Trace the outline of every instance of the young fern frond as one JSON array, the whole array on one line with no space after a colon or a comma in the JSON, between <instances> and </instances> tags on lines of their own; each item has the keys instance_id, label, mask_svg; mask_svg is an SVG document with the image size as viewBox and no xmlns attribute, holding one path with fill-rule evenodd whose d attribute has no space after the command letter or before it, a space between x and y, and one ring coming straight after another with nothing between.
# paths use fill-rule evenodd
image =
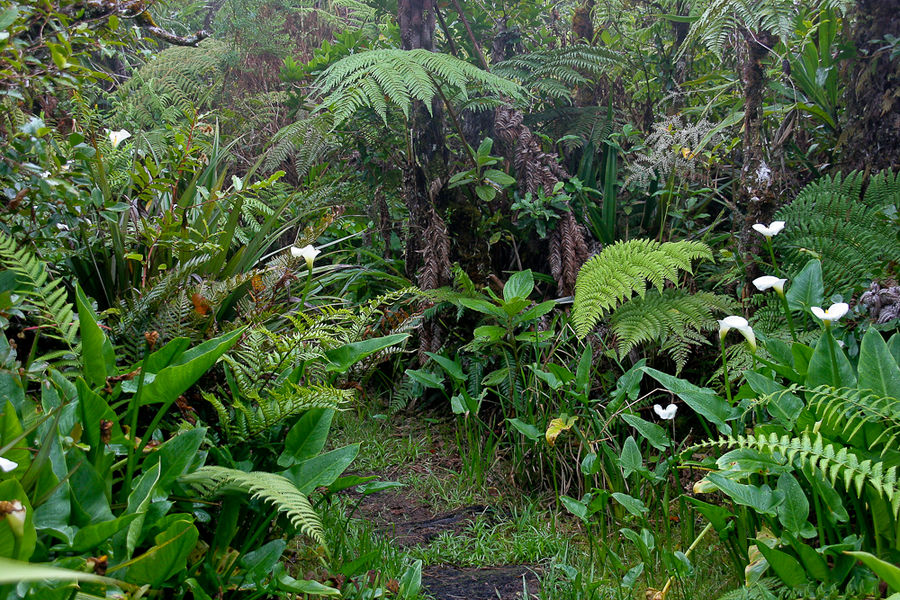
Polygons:
<instances>
[{"instance_id":1,"label":"young fern frond","mask_svg":"<svg viewBox=\"0 0 900 600\"><path fill-rule=\"evenodd\" d=\"M361 108L372 108L386 124L388 103L399 108L408 119L413 101L421 101L430 110L432 100L440 93L461 96L463 100L468 99L470 90L476 94L502 96L517 98L523 93L517 84L450 55L432 52L422 49L407 50L391 49L378 49L350 55L331 65L315 82L314 87L324 97L323 106L331 107L335 125L340 124Z\"/></svg>"},{"instance_id":2,"label":"young fern frond","mask_svg":"<svg viewBox=\"0 0 900 600\"><path fill-rule=\"evenodd\" d=\"M18 292L27 297L32 308L34 316L44 335L63 342L73 354L77 346L78 322L73 307L67 300L67 291L60 279L51 279L45 264L26 248L19 248L12 237L0 231L0 264L15 273L20 283Z\"/></svg>"},{"instance_id":3,"label":"young fern frond","mask_svg":"<svg viewBox=\"0 0 900 600\"><path fill-rule=\"evenodd\" d=\"M845 446L836 445L817 433L805 433L798 438L786 434L779 437L775 432L768 435L761 433L754 435L728 436L720 439L707 441L694 446L690 451L712 447L730 447L747 448L761 452L783 457L789 462L796 459L804 466L808 466L821 472L833 485L840 480L847 490L855 489L856 495L861 496L867 484L888 502L895 517L900 516L900 487L898 487L898 465L886 467L886 462L859 457L856 450Z\"/></svg>"},{"instance_id":4,"label":"young fern frond","mask_svg":"<svg viewBox=\"0 0 900 600\"><path fill-rule=\"evenodd\" d=\"M691 264L694 259L703 258L712 259L711 250L701 242L685 241L661 243L645 239L636 239L617 243L607 247L598 255L591 258L582 266L576 282L573 312L573 321L578 337L584 337L595 326L604 312L612 310L617 305L637 293L641 298L645 294L648 282L654 287L661 291L665 282L677 280L680 269L691 273Z\"/></svg>"},{"instance_id":5,"label":"young fern frond","mask_svg":"<svg viewBox=\"0 0 900 600\"><path fill-rule=\"evenodd\" d=\"M887 451L900 449L900 400L883 396L870 392L847 388L836 389L829 386L820 386L810 391L807 400L807 407L813 411L825 427L837 431L844 440L849 441L862 431L867 424L879 424L880 432L874 440L866 440L865 445L875 452L880 446L882 457Z\"/></svg>"},{"instance_id":6,"label":"young fern frond","mask_svg":"<svg viewBox=\"0 0 900 600\"><path fill-rule=\"evenodd\" d=\"M181 482L195 487L202 495L209 497L218 495L230 487L251 494L252 499L260 498L270 503L289 518L292 524L305 534L323 546L326 545L322 523L320 518L305 495L301 493L291 481L278 474L257 471L249 472L218 466L204 466L191 473L180 478Z\"/></svg>"},{"instance_id":7,"label":"young fern frond","mask_svg":"<svg viewBox=\"0 0 900 600\"><path fill-rule=\"evenodd\" d=\"M614 311L610 317L611 328L616 338L616 349L621 358L639 344L656 341L674 358L678 372L683 369L692 346L709 343L700 333L714 329L717 324L712 311L731 312L736 304L726 297L704 292L693 294L677 289L666 289L661 291L652 291L643 296L630 299Z\"/></svg>"}]
</instances>

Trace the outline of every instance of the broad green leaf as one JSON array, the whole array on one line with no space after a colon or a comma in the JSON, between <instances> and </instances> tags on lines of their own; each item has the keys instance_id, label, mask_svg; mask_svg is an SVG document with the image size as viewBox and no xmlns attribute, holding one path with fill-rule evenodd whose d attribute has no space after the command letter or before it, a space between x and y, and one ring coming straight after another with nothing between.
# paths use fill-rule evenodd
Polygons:
<instances>
[{"instance_id":1,"label":"broad green leaf","mask_svg":"<svg viewBox=\"0 0 900 600\"><path fill-rule=\"evenodd\" d=\"M663 451L672 444L666 432L662 427L654 423L649 422L634 414L626 413L622 415L623 420L636 429L641 435L645 439L654 447L659 450Z\"/></svg>"},{"instance_id":2,"label":"broad green leaf","mask_svg":"<svg viewBox=\"0 0 900 600\"><path fill-rule=\"evenodd\" d=\"M823 385L827 385L835 387L857 387L857 380L853 368L845 354L831 334L830 330L825 330L820 338L809 364L806 382L807 386L811 388Z\"/></svg>"},{"instance_id":3,"label":"broad green leaf","mask_svg":"<svg viewBox=\"0 0 900 600\"><path fill-rule=\"evenodd\" d=\"M648 367L643 367L643 371L661 383L665 388L679 396L690 408L717 426L722 434L727 435L731 433L731 428L726 422L739 417L739 410L730 406L726 400L716 395L714 391L708 388L700 388L686 381Z\"/></svg>"},{"instance_id":4,"label":"broad green leaf","mask_svg":"<svg viewBox=\"0 0 900 600\"><path fill-rule=\"evenodd\" d=\"M128 498L125 514L134 514L139 515L125 531L118 534L115 541L116 546L120 548L124 547L124 558L130 559L138 543L148 509L153 497L153 493L159 479L161 470L160 464L156 463L153 467L143 473L135 482Z\"/></svg>"},{"instance_id":5,"label":"broad green leaf","mask_svg":"<svg viewBox=\"0 0 900 600\"><path fill-rule=\"evenodd\" d=\"M359 451L360 444L357 443L342 447L309 459L281 473L295 485L301 493L308 495L321 486L326 487L331 485L346 469L356 457Z\"/></svg>"},{"instance_id":6,"label":"broad green leaf","mask_svg":"<svg viewBox=\"0 0 900 600\"><path fill-rule=\"evenodd\" d=\"M820 260L812 259L804 267L792 280L789 288L785 295L791 311L808 311L811 306L822 306L824 299L824 287Z\"/></svg>"},{"instance_id":7,"label":"broad green leaf","mask_svg":"<svg viewBox=\"0 0 900 600\"><path fill-rule=\"evenodd\" d=\"M744 376L751 389L762 397L766 397L768 401L766 407L771 416L779 420L787 430L791 430L804 405L803 401L784 386L770 378L749 370L744 372Z\"/></svg>"},{"instance_id":8,"label":"broad green leaf","mask_svg":"<svg viewBox=\"0 0 900 600\"><path fill-rule=\"evenodd\" d=\"M481 313L495 316L505 320L507 316L506 312L494 304L483 299L475 298L460 298L459 302L462 306Z\"/></svg>"},{"instance_id":9,"label":"broad green leaf","mask_svg":"<svg viewBox=\"0 0 900 600\"><path fill-rule=\"evenodd\" d=\"M871 327L864 336L860 347L858 369L858 390L870 390L881 396L900 399L900 368L891 353L880 332Z\"/></svg>"},{"instance_id":10,"label":"broad green leaf","mask_svg":"<svg viewBox=\"0 0 900 600\"><path fill-rule=\"evenodd\" d=\"M475 328L473 332L474 337L479 338L485 338L492 342L500 341L507 332L505 328L493 325L483 325Z\"/></svg>"},{"instance_id":11,"label":"broad green leaf","mask_svg":"<svg viewBox=\"0 0 900 600\"><path fill-rule=\"evenodd\" d=\"M127 514L110 521L91 524L79 530L76 534L70 550L76 553L82 553L96 548L117 533L130 525L130 523L140 515L134 514Z\"/></svg>"},{"instance_id":12,"label":"broad green leaf","mask_svg":"<svg viewBox=\"0 0 900 600\"><path fill-rule=\"evenodd\" d=\"M532 441L537 441L541 439L542 433L538 428L531 424L523 422L517 418L509 418L507 420L513 427Z\"/></svg>"},{"instance_id":13,"label":"broad green leaf","mask_svg":"<svg viewBox=\"0 0 900 600\"><path fill-rule=\"evenodd\" d=\"M423 370L407 369L406 374L412 379L427 388L438 389L443 389L443 375Z\"/></svg>"},{"instance_id":14,"label":"broad green leaf","mask_svg":"<svg viewBox=\"0 0 900 600\"><path fill-rule=\"evenodd\" d=\"M796 552L808 575L815 579L826 583L830 581L832 572L827 562L821 553L810 546L798 540L790 540L792 549Z\"/></svg>"},{"instance_id":15,"label":"broad green leaf","mask_svg":"<svg viewBox=\"0 0 900 600\"><path fill-rule=\"evenodd\" d=\"M533 290L534 284L533 275L531 269L517 272L510 276L503 288L503 294L504 300L508 302L515 298L527 298Z\"/></svg>"},{"instance_id":16,"label":"broad green leaf","mask_svg":"<svg viewBox=\"0 0 900 600\"><path fill-rule=\"evenodd\" d=\"M560 495L559 500L569 512L580 519L585 523L588 523L588 510L587 505L583 502L565 495Z\"/></svg>"},{"instance_id":17,"label":"broad green leaf","mask_svg":"<svg viewBox=\"0 0 900 600\"><path fill-rule=\"evenodd\" d=\"M276 579L279 590L290 592L296 594L301 594L315 596L341 597L341 591L313 580L298 580L291 577L285 573L280 573Z\"/></svg>"},{"instance_id":18,"label":"broad green leaf","mask_svg":"<svg viewBox=\"0 0 900 600\"><path fill-rule=\"evenodd\" d=\"M10 445L15 439L20 439L23 432L21 423L11 402L6 400L0 415L0 447ZM19 465L11 473L18 474L23 473L27 470L31 460L31 454L27 448L27 444L21 440L3 453L3 458L15 462Z\"/></svg>"},{"instance_id":19,"label":"broad green leaf","mask_svg":"<svg viewBox=\"0 0 900 600\"><path fill-rule=\"evenodd\" d=\"M900 333L895 333L890 338L887 343L889 350L895 361L900 366Z\"/></svg>"},{"instance_id":20,"label":"broad green leaf","mask_svg":"<svg viewBox=\"0 0 900 600\"><path fill-rule=\"evenodd\" d=\"M638 518L642 518L649 510L640 499L631 496L621 492L614 492L611 496L630 513Z\"/></svg>"},{"instance_id":21,"label":"broad green leaf","mask_svg":"<svg viewBox=\"0 0 900 600\"><path fill-rule=\"evenodd\" d=\"M620 586L627 589L630 589L634 587L638 579L643 573L644 567L644 563L642 562L628 570L621 580Z\"/></svg>"},{"instance_id":22,"label":"broad green leaf","mask_svg":"<svg viewBox=\"0 0 900 600\"><path fill-rule=\"evenodd\" d=\"M335 412L333 409L319 408L308 410L289 431L285 439L284 449L278 460L278 465L285 468L311 458L319 454L325 446Z\"/></svg>"},{"instance_id":23,"label":"broad green leaf","mask_svg":"<svg viewBox=\"0 0 900 600\"><path fill-rule=\"evenodd\" d=\"M775 516L777 507L783 500L783 494L772 490L766 483L760 486L740 484L718 473L713 472L706 475L706 480L713 484L736 502L749 507L760 513Z\"/></svg>"},{"instance_id":24,"label":"broad green leaf","mask_svg":"<svg viewBox=\"0 0 900 600\"><path fill-rule=\"evenodd\" d=\"M196 545L199 538L199 532L192 522L188 520L179 520L155 537L155 545L146 552L136 557L127 563L123 563L109 569L109 573L127 567L124 577L126 581L142 585L158 586L177 573L184 571L189 556Z\"/></svg>"},{"instance_id":25,"label":"broad green leaf","mask_svg":"<svg viewBox=\"0 0 900 600\"><path fill-rule=\"evenodd\" d=\"M21 582L51 580L88 581L115 583L120 583L113 579L81 571L66 569L44 564L23 562L0 557L0 584L17 584Z\"/></svg>"},{"instance_id":26,"label":"broad green leaf","mask_svg":"<svg viewBox=\"0 0 900 600\"><path fill-rule=\"evenodd\" d=\"M721 506L707 503L694 497L687 496L686 499L693 504L697 511L709 520L713 527L718 533L723 534L734 526L728 520L734 517L733 513Z\"/></svg>"},{"instance_id":27,"label":"broad green leaf","mask_svg":"<svg viewBox=\"0 0 900 600\"><path fill-rule=\"evenodd\" d=\"M408 338L409 334L403 333L368 339L347 344L325 352L326 357L329 361L325 369L333 372L345 373L351 366L375 353L400 343Z\"/></svg>"},{"instance_id":28,"label":"broad green leaf","mask_svg":"<svg viewBox=\"0 0 900 600\"><path fill-rule=\"evenodd\" d=\"M756 545L761 554L765 557L769 565L782 580L788 585L793 588L800 588L805 586L808 582L804 569L797 559L787 553L777 549L771 548L762 540L756 540Z\"/></svg>"},{"instance_id":29,"label":"broad green leaf","mask_svg":"<svg viewBox=\"0 0 900 600\"><path fill-rule=\"evenodd\" d=\"M460 363L444 356L430 352L425 353L434 360L455 380L459 382L465 382L467 378Z\"/></svg>"},{"instance_id":30,"label":"broad green leaf","mask_svg":"<svg viewBox=\"0 0 900 600\"><path fill-rule=\"evenodd\" d=\"M141 404L162 403L165 407L171 404L213 366L219 358L233 346L244 332L244 327L205 342L185 352L172 363L158 372L153 380L144 384L141 396Z\"/></svg>"},{"instance_id":31,"label":"broad green leaf","mask_svg":"<svg viewBox=\"0 0 900 600\"><path fill-rule=\"evenodd\" d=\"M805 528L809 514L809 502L801 486L794 476L789 473L782 473L778 479L776 489L784 494L784 501L776 507L779 519L786 529L796 536Z\"/></svg>"},{"instance_id":32,"label":"broad green leaf","mask_svg":"<svg viewBox=\"0 0 900 600\"><path fill-rule=\"evenodd\" d=\"M185 337L173 338L161 348L148 356L143 365L143 369L149 373L156 373L179 359L190 346L190 339Z\"/></svg>"},{"instance_id":33,"label":"broad green leaf","mask_svg":"<svg viewBox=\"0 0 900 600\"><path fill-rule=\"evenodd\" d=\"M271 541L248 553L243 556L240 561L240 565L254 581L260 581L270 576L273 569L285 550L287 543L284 539L277 539Z\"/></svg>"},{"instance_id":34,"label":"broad green leaf","mask_svg":"<svg viewBox=\"0 0 900 600\"><path fill-rule=\"evenodd\" d=\"M410 599L417 598L420 592L422 583L422 570L423 564L422 560L418 559L413 562L404 572L399 581L399 597L405 599Z\"/></svg>"},{"instance_id":35,"label":"broad green leaf","mask_svg":"<svg viewBox=\"0 0 900 600\"><path fill-rule=\"evenodd\" d=\"M79 330L81 338L82 348L81 356L83 363L83 372L86 380L93 388L105 385L107 377L113 374L115 370L115 352L110 341L97 323L98 319L80 285L76 285L76 303L79 321Z\"/></svg>"},{"instance_id":36,"label":"broad green leaf","mask_svg":"<svg viewBox=\"0 0 900 600\"><path fill-rule=\"evenodd\" d=\"M162 444L149 456L143 462L142 471L149 471L155 464L159 463L161 467L157 488L160 492L167 493L177 477L185 473L194 460L206 434L206 427L197 427L174 436Z\"/></svg>"},{"instance_id":37,"label":"broad green leaf","mask_svg":"<svg viewBox=\"0 0 900 600\"><path fill-rule=\"evenodd\" d=\"M557 438L562 432L570 430L574 425L577 419L575 416L569 416L564 414L561 417L552 419L549 424L545 432L545 439L550 446L554 446Z\"/></svg>"},{"instance_id":38,"label":"broad green leaf","mask_svg":"<svg viewBox=\"0 0 900 600\"><path fill-rule=\"evenodd\" d=\"M109 521L114 519L106 493L106 483L94 467L78 449L71 449L67 454L66 458L68 469L71 473L69 483L72 490L71 499L71 504L76 524L86 525L93 522L100 522Z\"/></svg>"},{"instance_id":39,"label":"broad green leaf","mask_svg":"<svg viewBox=\"0 0 900 600\"><path fill-rule=\"evenodd\" d=\"M628 477L633 471L640 471L643 467L643 460L638 446L632 435L628 437L624 442L620 458L619 463L623 470L623 476Z\"/></svg>"},{"instance_id":40,"label":"broad green leaf","mask_svg":"<svg viewBox=\"0 0 900 600\"><path fill-rule=\"evenodd\" d=\"M513 325L517 325L536 320L548 313L552 311L556 304L556 300L549 300L538 304L518 314L513 320Z\"/></svg>"},{"instance_id":41,"label":"broad green leaf","mask_svg":"<svg viewBox=\"0 0 900 600\"><path fill-rule=\"evenodd\" d=\"M83 429L83 441L92 448L91 456L96 456L103 451L106 445L103 440L101 432L101 421L108 421L112 423L113 435L110 440L114 437L121 440L121 430L118 424L118 417L108 404L105 399L91 389L87 383L80 376L76 381L76 388L78 392L78 421Z\"/></svg>"},{"instance_id":42,"label":"broad green leaf","mask_svg":"<svg viewBox=\"0 0 900 600\"><path fill-rule=\"evenodd\" d=\"M867 552L861 551L845 551L845 553L861 561L879 576L888 586L894 592L900 592L900 567L894 564L885 561Z\"/></svg>"}]
</instances>

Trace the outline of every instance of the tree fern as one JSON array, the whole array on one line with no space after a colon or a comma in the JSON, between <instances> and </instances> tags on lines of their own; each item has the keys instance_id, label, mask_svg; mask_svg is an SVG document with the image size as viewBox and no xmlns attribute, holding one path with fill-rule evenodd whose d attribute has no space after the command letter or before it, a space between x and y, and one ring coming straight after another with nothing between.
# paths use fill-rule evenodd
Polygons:
<instances>
[{"instance_id":1,"label":"tree fern","mask_svg":"<svg viewBox=\"0 0 900 600\"><path fill-rule=\"evenodd\" d=\"M864 195L861 193L863 173L852 172L845 176L824 177L804 187L794 201L778 211L775 218L786 221L788 227L774 240L785 267L797 273L812 255L821 257L826 294L850 291L883 274L886 264L900 256L900 241L896 224L885 213L900 208L900 184L895 174L884 172L872 178Z\"/></svg>"},{"instance_id":2,"label":"tree fern","mask_svg":"<svg viewBox=\"0 0 900 600\"><path fill-rule=\"evenodd\" d=\"M552 98L570 99L574 86L589 84L591 80L590 76L596 76L614 67L622 65L623 61L619 54L607 48L579 44L562 48L532 52L516 56L493 66L492 72L507 79L518 80L523 87Z\"/></svg>"},{"instance_id":3,"label":"tree fern","mask_svg":"<svg viewBox=\"0 0 900 600\"><path fill-rule=\"evenodd\" d=\"M320 516L315 512L306 496L300 492L292 482L283 476L276 474L256 471L248 472L217 466L204 466L191 473L180 478L180 482L193 486L203 495L208 497L220 494L231 488L251 494L251 498L259 498L272 504L289 518L292 524L324 547L326 543Z\"/></svg>"},{"instance_id":4,"label":"tree fern","mask_svg":"<svg viewBox=\"0 0 900 600\"><path fill-rule=\"evenodd\" d=\"M289 159L293 162L296 177L301 179L306 176L310 169L324 159L327 154L336 147L336 141L331 133L332 123L331 114L320 114L305 117L280 129L272 139L271 145L267 148L263 165L263 172L271 172L277 168Z\"/></svg>"},{"instance_id":5,"label":"tree fern","mask_svg":"<svg viewBox=\"0 0 900 600\"><path fill-rule=\"evenodd\" d=\"M581 338L588 334L605 311L611 310L618 304L636 294L644 296L648 282L660 291L666 281L676 281L680 269L691 273L691 264L694 259L701 258L712 259L711 251L704 243L685 241L660 243L652 240L639 239L615 243L607 247L599 254L589 259L582 267L577 277L573 310L573 321L577 333Z\"/></svg>"},{"instance_id":6,"label":"tree fern","mask_svg":"<svg viewBox=\"0 0 900 600\"><path fill-rule=\"evenodd\" d=\"M70 352L74 353L77 344L78 322L72 306L68 301L67 291L60 279L52 279L44 263L26 248L19 248L13 238L0 231L0 260L3 266L16 274L18 281L17 291L27 298L31 306L26 308L38 322L44 335L62 342L67 346Z\"/></svg>"},{"instance_id":7,"label":"tree fern","mask_svg":"<svg viewBox=\"0 0 900 600\"><path fill-rule=\"evenodd\" d=\"M857 495L862 496L864 487L868 485L878 494L885 498L890 505L894 516L900 516L900 489L897 478L898 465L888 467L885 462L860 457L854 449L841 445L832 443L818 433L804 433L797 438L786 434L781 436L774 433L767 435L760 433L743 436L728 436L724 438L703 442L690 450L695 450L706 447L732 447L747 448L785 458L789 462L796 459L804 466L808 466L821 472L833 485L840 480L847 490L855 489Z\"/></svg>"},{"instance_id":8,"label":"tree fern","mask_svg":"<svg viewBox=\"0 0 900 600\"><path fill-rule=\"evenodd\" d=\"M701 333L716 329L717 323L712 311L731 312L736 304L726 297L704 292L693 294L677 289L666 289L661 291L652 291L641 297L633 298L623 304L613 312L610 318L611 328L616 338L616 349L620 356L624 356L639 344L655 341L675 360L677 371L682 369L693 346L709 343Z\"/></svg>"},{"instance_id":9,"label":"tree fern","mask_svg":"<svg viewBox=\"0 0 900 600\"><path fill-rule=\"evenodd\" d=\"M460 96L466 100L470 93L516 97L521 96L521 88L515 83L474 66L453 56L417 49L411 50L381 49L352 54L330 66L314 83L315 90L324 97L323 105L331 108L336 126L362 108L372 108L386 123L388 103L397 106L408 119L413 101L422 101L429 110L433 99L440 93Z\"/></svg>"}]
</instances>

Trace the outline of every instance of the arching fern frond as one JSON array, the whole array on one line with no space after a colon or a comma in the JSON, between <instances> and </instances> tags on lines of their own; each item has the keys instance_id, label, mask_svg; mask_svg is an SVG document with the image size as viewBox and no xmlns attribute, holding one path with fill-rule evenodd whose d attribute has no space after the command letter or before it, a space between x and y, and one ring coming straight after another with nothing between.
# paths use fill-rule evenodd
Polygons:
<instances>
[{"instance_id":1,"label":"arching fern frond","mask_svg":"<svg viewBox=\"0 0 900 600\"><path fill-rule=\"evenodd\" d=\"M278 131L272 139L271 144L265 153L265 160L263 164L263 172L272 172L288 159L293 162L297 177L301 179L332 150L337 146L335 139L331 133L332 123L331 114L323 113L318 115L308 116L284 127Z\"/></svg>"},{"instance_id":2,"label":"arching fern frond","mask_svg":"<svg viewBox=\"0 0 900 600\"><path fill-rule=\"evenodd\" d=\"M251 498L260 498L272 504L289 518L292 524L312 539L325 547L326 542L320 517L315 511L306 496L300 492L290 480L278 474L257 471L246 472L219 466L204 466L191 473L180 478L181 482L194 487L203 495L208 497L217 495L231 488L251 494Z\"/></svg>"},{"instance_id":3,"label":"arching fern frond","mask_svg":"<svg viewBox=\"0 0 900 600\"><path fill-rule=\"evenodd\" d=\"M798 272L812 255L821 258L826 295L850 291L881 275L889 262L900 255L900 241L896 224L884 213L900 208L900 187L896 174L885 172L872 177L864 196L862 192L863 173L852 172L844 176L824 177L804 187L794 201L779 210L774 218L786 221L788 225L782 233L773 240L788 271Z\"/></svg>"},{"instance_id":4,"label":"arching fern frond","mask_svg":"<svg viewBox=\"0 0 900 600\"><path fill-rule=\"evenodd\" d=\"M657 342L675 361L678 372L683 368L692 347L709 343L701 333L715 329L717 323L712 311L731 312L735 307L735 303L727 297L705 292L693 294L677 289L667 289L660 291L652 291L641 297L632 298L613 312L610 318L611 329L616 337L616 350L623 357L637 345L648 342Z\"/></svg>"},{"instance_id":5,"label":"arching fern frond","mask_svg":"<svg viewBox=\"0 0 900 600\"><path fill-rule=\"evenodd\" d=\"M347 56L329 67L314 83L314 89L324 97L322 106L331 108L335 125L340 124L361 108L372 108L386 123L388 103L397 107L408 117L413 101L421 100L430 111L431 102L439 92L467 99L472 95L520 97L523 91L517 84L450 55L431 52L423 49L406 50L392 49L378 49Z\"/></svg>"},{"instance_id":6,"label":"arching fern frond","mask_svg":"<svg viewBox=\"0 0 900 600\"><path fill-rule=\"evenodd\" d=\"M557 49L538 51L516 56L493 66L492 72L502 77L520 82L523 87L552 98L570 98L575 86L591 83L591 78L622 64L622 58L615 52L607 48L579 44Z\"/></svg>"},{"instance_id":7,"label":"arching fern frond","mask_svg":"<svg viewBox=\"0 0 900 600\"><path fill-rule=\"evenodd\" d=\"M52 279L44 263L25 247L20 248L12 237L0 232L0 265L15 273L19 282L17 291L28 299L30 305L25 309L31 313L42 328L43 334L64 343L73 354L77 345L78 323L72 306L68 301L67 291L60 279Z\"/></svg>"},{"instance_id":8,"label":"arching fern frond","mask_svg":"<svg viewBox=\"0 0 900 600\"><path fill-rule=\"evenodd\" d=\"M699 258L712 259L711 250L701 242L685 241L660 243L652 240L637 239L616 243L607 247L598 255L591 258L582 266L576 281L573 311L573 321L577 334L581 337L587 335L605 311L611 310L618 304L636 293L641 296L645 294L648 282L654 287L661 291L665 282L677 280L680 269L691 273L691 261Z\"/></svg>"},{"instance_id":9,"label":"arching fern frond","mask_svg":"<svg viewBox=\"0 0 900 600\"><path fill-rule=\"evenodd\" d=\"M824 427L837 432L844 440L849 441L862 432L867 424L878 424L879 433L875 439L868 440L863 444L876 452L880 447L882 456L890 450L897 450L900 445L900 399L881 396L870 392L847 388L836 389L829 386L820 386L810 391L807 401L808 408L814 412Z\"/></svg>"},{"instance_id":10,"label":"arching fern frond","mask_svg":"<svg viewBox=\"0 0 900 600\"><path fill-rule=\"evenodd\" d=\"M900 488L898 484L896 465L887 467L883 461L860 458L854 449L833 444L821 435L805 433L799 437L771 433L770 435L760 434L744 436L728 436L724 438L702 442L688 451L712 447L730 447L747 448L773 455L784 457L788 462L797 459L804 466L808 466L821 472L833 485L840 480L847 490L854 490L858 496L862 495L864 489L867 484L880 495L884 497L890 505L894 516L900 516Z\"/></svg>"}]
</instances>

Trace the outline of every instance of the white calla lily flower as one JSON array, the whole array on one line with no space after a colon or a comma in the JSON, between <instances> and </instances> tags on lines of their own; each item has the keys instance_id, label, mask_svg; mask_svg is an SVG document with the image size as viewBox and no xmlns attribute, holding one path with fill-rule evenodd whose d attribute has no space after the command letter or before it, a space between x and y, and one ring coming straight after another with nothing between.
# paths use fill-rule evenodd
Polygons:
<instances>
[{"instance_id":1,"label":"white calla lily flower","mask_svg":"<svg viewBox=\"0 0 900 600\"><path fill-rule=\"evenodd\" d=\"M811 312L818 318L827 324L829 324L842 318L849 310L849 305L843 302L833 304L826 310L824 310L820 307L810 307Z\"/></svg>"},{"instance_id":2,"label":"white calla lily flower","mask_svg":"<svg viewBox=\"0 0 900 600\"><path fill-rule=\"evenodd\" d=\"M666 420L670 420L674 418L678 408L676 404L671 403L663 409L659 404L654 404L653 407L654 412L658 415L660 419Z\"/></svg>"},{"instance_id":3,"label":"white calla lily flower","mask_svg":"<svg viewBox=\"0 0 900 600\"><path fill-rule=\"evenodd\" d=\"M787 279L770 276L760 276L752 281L753 285L760 291L765 291L769 289L773 289L782 297L784 293L784 286L787 281Z\"/></svg>"},{"instance_id":4,"label":"white calla lily flower","mask_svg":"<svg viewBox=\"0 0 900 600\"><path fill-rule=\"evenodd\" d=\"M733 329L739 331L744 337L750 345L754 353L757 348L755 334L748 322L745 318L738 316L729 316L719 321L719 333L720 339L723 339L729 331Z\"/></svg>"},{"instance_id":5,"label":"white calla lily flower","mask_svg":"<svg viewBox=\"0 0 900 600\"><path fill-rule=\"evenodd\" d=\"M315 258L322 252L311 245L308 245L302 248L294 247L291 248L291 255L296 258L304 258L309 269L312 269Z\"/></svg>"},{"instance_id":6,"label":"white calla lily flower","mask_svg":"<svg viewBox=\"0 0 900 600\"><path fill-rule=\"evenodd\" d=\"M132 134L126 130L122 129L117 131L109 131L109 137L111 142L114 148L118 148L117 147L120 143L129 138Z\"/></svg>"},{"instance_id":7,"label":"white calla lily flower","mask_svg":"<svg viewBox=\"0 0 900 600\"><path fill-rule=\"evenodd\" d=\"M785 227L785 221L774 221L769 226L759 223L753 225L752 228L759 233L769 239L781 232Z\"/></svg>"},{"instance_id":8,"label":"white calla lily flower","mask_svg":"<svg viewBox=\"0 0 900 600\"><path fill-rule=\"evenodd\" d=\"M4 472L9 472L14 470L18 467L18 463L15 462L2 457L0 457L0 469Z\"/></svg>"},{"instance_id":9,"label":"white calla lily flower","mask_svg":"<svg viewBox=\"0 0 900 600\"><path fill-rule=\"evenodd\" d=\"M14 500L5 502L4 510L7 521L11 530L16 537L21 538L24 534L24 526L26 519L27 511L24 505L18 500Z\"/></svg>"}]
</instances>

